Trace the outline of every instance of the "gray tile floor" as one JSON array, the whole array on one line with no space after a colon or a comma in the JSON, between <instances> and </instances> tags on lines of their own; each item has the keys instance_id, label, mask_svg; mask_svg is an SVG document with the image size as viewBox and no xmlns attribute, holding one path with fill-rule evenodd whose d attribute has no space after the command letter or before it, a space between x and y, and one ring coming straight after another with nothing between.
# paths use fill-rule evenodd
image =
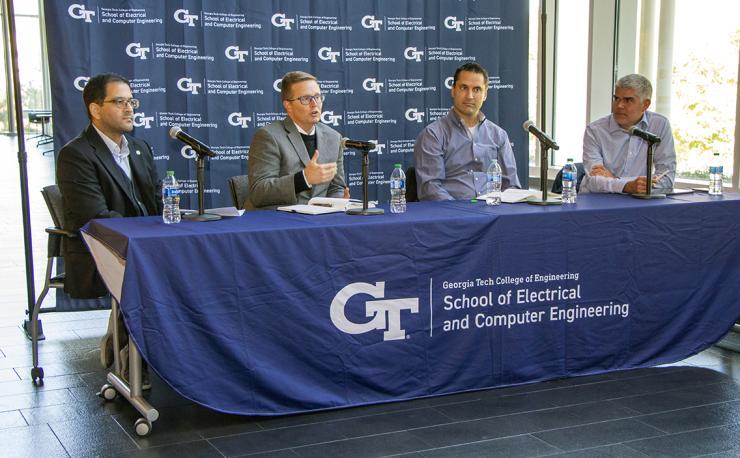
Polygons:
<instances>
[{"instance_id":1,"label":"gray tile floor","mask_svg":"<svg viewBox=\"0 0 740 458\"><path fill-rule=\"evenodd\" d=\"M0 398L0 456L64 457L103 456L141 456L212 457L253 455L282 457L335 456L584 456L740 456L740 355L714 347L674 365L562 380L391 404L277 418L240 417L215 413L182 399L155 377L150 398L161 414L150 437L138 439L131 426L139 415L121 399L108 403L94 395L106 378L98 363L98 341L105 327L107 311L43 314L42 319L47 340L41 343L41 362L46 374L44 387L36 387L30 382L31 348L20 327L26 306L22 230L15 139L0 136L0 151L8 156L0 173L2 192L0 232ZM32 223L38 291L45 261L45 226L51 224L38 189L53 181L53 159L35 150L32 142L28 149Z\"/></svg>"}]
</instances>

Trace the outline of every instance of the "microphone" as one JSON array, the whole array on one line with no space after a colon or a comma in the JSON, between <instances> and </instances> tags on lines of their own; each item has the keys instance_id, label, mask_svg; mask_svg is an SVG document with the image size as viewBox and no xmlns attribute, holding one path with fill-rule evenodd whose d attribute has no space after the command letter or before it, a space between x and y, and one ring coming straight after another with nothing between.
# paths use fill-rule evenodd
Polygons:
<instances>
[{"instance_id":1,"label":"microphone","mask_svg":"<svg viewBox=\"0 0 740 458\"><path fill-rule=\"evenodd\" d=\"M197 153L206 155L210 157L214 157L218 155L212 151L210 147L184 132L179 126L173 126L169 131L169 136L173 139L179 140L193 148Z\"/></svg>"},{"instance_id":2,"label":"microphone","mask_svg":"<svg viewBox=\"0 0 740 458\"><path fill-rule=\"evenodd\" d=\"M635 126L629 127L629 134L637 136L651 143L655 143L656 144L661 142L661 138L653 133L640 129Z\"/></svg>"},{"instance_id":3,"label":"microphone","mask_svg":"<svg viewBox=\"0 0 740 458\"><path fill-rule=\"evenodd\" d=\"M523 123L522 128L532 134L541 142L546 146L554 150L560 149L556 142L552 139L544 132L537 128L531 120L528 120Z\"/></svg>"},{"instance_id":4,"label":"microphone","mask_svg":"<svg viewBox=\"0 0 740 458\"><path fill-rule=\"evenodd\" d=\"M356 140L352 140L344 137L341 141L342 148L344 149L348 148L363 151L369 151L376 148L378 146L374 143Z\"/></svg>"}]
</instances>

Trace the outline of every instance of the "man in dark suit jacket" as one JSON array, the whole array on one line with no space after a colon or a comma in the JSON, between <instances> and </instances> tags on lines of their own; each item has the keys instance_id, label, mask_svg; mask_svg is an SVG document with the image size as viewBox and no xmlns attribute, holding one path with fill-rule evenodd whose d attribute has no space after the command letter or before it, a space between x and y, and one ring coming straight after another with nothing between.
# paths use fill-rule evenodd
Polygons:
<instances>
[{"instance_id":1,"label":"man in dark suit jacket","mask_svg":"<svg viewBox=\"0 0 740 458\"><path fill-rule=\"evenodd\" d=\"M162 214L162 202L158 192L159 183L151 149L147 143L127 134L133 130L133 113L140 103L133 98L128 80L116 74L103 74L91 77L83 92L83 98L91 124L77 137L62 148L57 159L57 181L63 197L65 230L77 231L89 221L96 218L127 217ZM64 245L65 271L65 291L75 298L92 298L104 295L107 291L98 274L93 260L83 241L79 238Z\"/></svg>"},{"instance_id":2,"label":"man in dark suit jacket","mask_svg":"<svg viewBox=\"0 0 740 458\"><path fill-rule=\"evenodd\" d=\"M311 197L346 197L343 166L343 156L340 133L320 122L324 97L314 76L304 72L294 71L286 74L282 79L281 94L283 105L288 115L284 120L275 122L260 129L256 132L250 147L248 165L250 192L244 208L249 209L275 208L280 205L305 204Z\"/></svg>"}]
</instances>

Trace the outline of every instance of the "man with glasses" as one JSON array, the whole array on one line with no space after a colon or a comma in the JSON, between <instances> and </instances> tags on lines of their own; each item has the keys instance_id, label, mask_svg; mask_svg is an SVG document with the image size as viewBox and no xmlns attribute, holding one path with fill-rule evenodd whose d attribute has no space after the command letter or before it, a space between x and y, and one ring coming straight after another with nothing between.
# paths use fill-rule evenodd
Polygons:
<instances>
[{"instance_id":1,"label":"man with glasses","mask_svg":"<svg viewBox=\"0 0 740 458\"><path fill-rule=\"evenodd\" d=\"M512 187L520 187L513 151L505 131L487 118L480 110L487 97L488 73L483 67L474 62L462 64L455 72L451 92L453 106L447 116L439 119L425 127L417 137L414 149L418 196L420 200L445 200L470 199L485 194L486 172L492 161L498 161L502 171L502 190Z\"/></svg>"},{"instance_id":2,"label":"man with glasses","mask_svg":"<svg viewBox=\"0 0 740 458\"><path fill-rule=\"evenodd\" d=\"M667 118L659 114L647 111L651 103L652 87L648 79L638 74L630 74L619 79L615 86L612 103L612 113L593 122L586 127L583 143L583 160L586 173L579 192L628 193L643 193L647 192L646 165L648 143L640 137L630 134L629 129L633 126L661 137L661 142L655 145L653 153L654 175L654 188L672 189L676 164L676 157L671 127Z\"/></svg>"},{"instance_id":3,"label":"man with glasses","mask_svg":"<svg viewBox=\"0 0 740 458\"><path fill-rule=\"evenodd\" d=\"M133 98L129 81L119 75L107 73L90 78L82 94L90 123L84 131L61 149L57 161L57 181L63 198L64 212L64 229L76 232L89 221L96 218L129 217L162 214L162 202L159 192L160 183L155 168L152 151L148 144L129 135L133 128L134 111L139 105L139 101ZM64 248L65 270L65 292L76 298L94 298L106 295L106 289L96 269L93 259L81 237L65 241ZM101 363L106 367L110 365L112 358L112 350L105 337L101 351Z\"/></svg>"},{"instance_id":4,"label":"man with glasses","mask_svg":"<svg viewBox=\"0 0 740 458\"><path fill-rule=\"evenodd\" d=\"M345 197L345 188L341 134L320 122L324 97L314 76L300 71L289 72L282 78L281 89L282 104L288 116L259 129L255 134L249 150L248 169L250 191L245 208L252 210L274 208L281 205L306 204L311 197Z\"/></svg>"}]
</instances>

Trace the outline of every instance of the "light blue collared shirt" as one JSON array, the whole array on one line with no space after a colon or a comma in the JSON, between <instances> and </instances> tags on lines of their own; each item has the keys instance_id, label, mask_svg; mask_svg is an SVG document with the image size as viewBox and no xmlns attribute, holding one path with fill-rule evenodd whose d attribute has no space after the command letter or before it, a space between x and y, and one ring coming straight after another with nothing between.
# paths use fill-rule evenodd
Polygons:
<instances>
[{"instance_id":1,"label":"light blue collared shirt","mask_svg":"<svg viewBox=\"0 0 740 458\"><path fill-rule=\"evenodd\" d=\"M127 139L124 134L121 137L121 144L120 146L93 125L93 126L104 142L110 151L114 159L119 166L130 180L132 179L132 174L129 159L129 155L130 153Z\"/></svg>"},{"instance_id":2,"label":"light blue collared shirt","mask_svg":"<svg viewBox=\"0 0 740 458\"><path fill-rule=\"evenodd\" d=\"M425 127L418 136L414 148L414 155L417 179L417 192L420 200L449 200L474 198L485 193L486 173L491 161L497 160L502 170L502 190L512 187L520 187L514 155L506 132L494 123L486 119L483 113L479 113L479 122L473 139L470 131L452 109L447 116L439 119Z\"/></svg>"},{"instance_id":3,"label":"light blue collared shirt","mask_svg":"<svg viewBox=\"0 0 740 458\"><path fill-rule=\"evenodd\" d=\"M589 124L585 130L583 144L583 162L586 173L579 191L585 193L589 192L622 193L625 184L641 176L646 176L646 166L648 142L639 137L631 135L619 126L611 114ZM667 117L653 112L645 112L642 118L636 125L640 129L653 133L661 138L661 142L653 147L654 177L666 173L653 188L673 189L673 185L676 165L676 157L671 127ZM589 172L594 165L604 165L616 178L597 176L590 176Z\"/></svg>"}]
</instances>

